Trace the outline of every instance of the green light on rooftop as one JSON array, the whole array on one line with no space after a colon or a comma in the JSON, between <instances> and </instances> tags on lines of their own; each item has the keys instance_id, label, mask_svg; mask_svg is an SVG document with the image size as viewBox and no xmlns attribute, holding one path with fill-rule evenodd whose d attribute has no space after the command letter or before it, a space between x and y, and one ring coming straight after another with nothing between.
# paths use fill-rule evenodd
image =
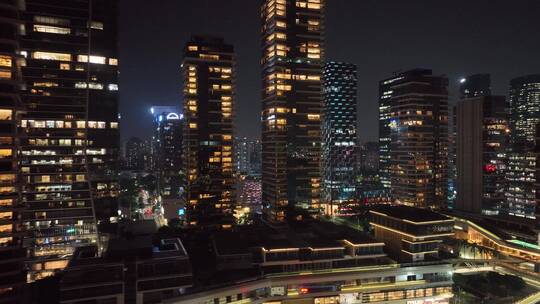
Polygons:
<instances>
[{"instance_id":1,"label":"green light on rooftop","mask_svg":"<svg viewBox=\"0 0 540 304\"><path fill-rule=\"evenodd\" d=\"M527 248L533 249L540 250L540 246L538 246L538 245L526 242L519 240L514 239L510 240L507 240L507 242L511 243Z\"/></svg>"}]
</instances>

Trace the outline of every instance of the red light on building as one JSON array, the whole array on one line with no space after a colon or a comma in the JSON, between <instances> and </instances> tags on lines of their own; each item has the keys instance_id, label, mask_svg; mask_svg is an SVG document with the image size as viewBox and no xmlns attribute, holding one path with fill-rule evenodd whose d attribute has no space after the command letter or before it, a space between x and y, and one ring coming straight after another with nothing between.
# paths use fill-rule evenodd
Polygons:
<instances>
[{"instance_id":1,"label":"red light on building","mask_svg":"<svg viewBox=\"0 0 540 304\"><path fill-rule=\"evenodd\" d=\"M484 170L488 173L492 173L496 171L496 166L492 164L487 164L486 166L485 164Z\"/></svg>"},{"instance_id":2,"label":"red light on building","mask_svg":"<svg viewBox=\"0 0 540 304\"><path fill-rule=\"evenodd\" d=\"M301 294L305 294L309 292L309 289L304 287L302 287L301 289L300 287L300 292Z\"/></svg>"}]
</instances>

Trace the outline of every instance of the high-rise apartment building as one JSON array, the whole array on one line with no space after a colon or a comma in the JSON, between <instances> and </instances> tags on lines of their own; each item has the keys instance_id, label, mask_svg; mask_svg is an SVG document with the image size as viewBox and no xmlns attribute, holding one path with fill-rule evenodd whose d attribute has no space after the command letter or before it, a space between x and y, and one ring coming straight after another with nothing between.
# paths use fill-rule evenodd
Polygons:
<instances>
[{"instance_id":1,"label":"high-rise apartment building","mask_svg":"<svg viewBox=\"0 0 540 304\"><path fill-rule=\"evenodd\" d=\"M78 1L56 0L52 6L50 1L27 0L17 2L19 22L16 45L18 49L22 85L18 93L24 110L20 116L21 131L18 149L18 159L21 187L20 196L25 206L22 217L23 229L27 231L25 243L29 250L29 280L38 279L52 274L65 266L75 247L98 242L96 222L108 220L117 214L117 168L119 144L118 123L118 110L117 1L101 0L86 0Z\"/></svg>"},{"instance_id":2,"label":"high-rise apartment building","mask_svg":"<svg viewBox=\"0 0 540 304\"><path fill-rule=\"evenodd\" d=\"M178 107L162 106L155 106L151 108L154 121L154 134L152 138L153 142L152 144L153 158L155 162L155 166L154 170L157 180L157 187L159 194L166 198L170 198L175 199L180 198L184 190L184 179L182 170L183 154L183 116L180 112Z\"/></svg>"},{"instance_id":3,"label":"high-rise apartment building","mask_svg":"<svg viewBox=\"0 0 540 304\"><path fill-rule=\"evenodd\" d=\"M510 119L511 139L511 146L508 156L508 166L506 175L508 184L508 188L506 192L507 198L507 203L501 212L506 215L522 217L534 219L536 210L536 191L535 184L536 180L535 176L536 158L535 149L536 127L540 121L540 74L517 77L510 82L510 94L509 92L511 113Z\"/></svg>"},{"instance_id":4,"label":"high-rise apartment building","mask_svg":"<svg viewBox=\"0 0 540 304\"><path fill-rule=\"evenodd\" d=\"M144 142L140 138L136 137L132 137L126 142L125 147L125 164L128 169L135 170L144 170L144 165L145 149Z\"/></svg>"},{"instance_id":5,"label":"high-rise apartment building","mask_svg":"<svg viewBox=\"0 0 540 304\"><path fill-rule=\"evenodd\" d=\"M448 79L444 76L434 76L431 70L415 69L401 73L395 77L382 82L389 96L390 116L391 141L390 148L390 175L392 194L397 203L413 206L439 208L446 205L447 193L448 128Z\"/></svg>"},{"instance_id":6,"label":"high-rise apartment building","mask_svg":"<svg viewBox=\"0 0 540 304\"><path fill-rule=\"evenodd\" d=\"M357 69L355 64L339 62L329 62L324 65L323 72L323 82L324 94L322 114L322 136L323 140L322 151L323 177L322 202L329 207L326 212L333 215L339 212L341 203L355 199L358 150L357 143L357 117L356 112L357 90Z\"/></svg>"},{"instance_id":7,"label":"high-rise apartment building","mask_svg":"<svg viewBox=\"0 0 540 304\"><path fill-rule=\"evenodd\" d=\"M208 225L228 225L228 220L234 208L233 150L233 108L235 96L235 58L233 46L228 44L221 38L202 36L194 36L185 46L182 68L184 83L184 94L183 109L185 120L183 133L184 143L184 171L187 176L187 217L190 224L203 226Z\"/></svg>"},{"instance_id":8,"label":"high-rise apartment building","mask_svg":"<svg viewBox=\"0 0 540 304\"><path fill-rule=\"evenodd\" d=\"M286 206L297 206L319 211L320 205L321 169L320 171L321 152L322 69L324 60L324 0L264 0L261 7L262 33L262 143L263 163L262 168L263 205L268 206L265 210L270 219L277 222L284 220Z\"/></svg>"},{"instance_id":9,"label":"high-rise apartment building","mask_svg":"<svg viewBox=\"0 0 540 304\"><path fill-rule=\"evenodd\" d=\"M456 123L457 195L454 207L456 210L480 214L497 214L505 199L505 188L506 152L508 147L509 133L509 126L506 100L504 96L478 96L461 99L457 104Z\"/></svg>"},{"instance_id":10,"label":"high-rise apartment building","mask_svg":"<svg viewBox=\"0 0 540 304\"><path fill-rule=\"evenodd\" d=\"M21 101L18 93L22 85L21 76L21 67L24 63L23 58L17 48L18 44L17 40L19 28L18 11L18 1L3 1L0 5L0 50L0 181L1 185L0 198L0 303L21 303L22 287L26 280L24 264L26 257L26 252L23 246L23 239L25 232L22 222L23 201L19 197L21 181L18 177L18 166L17 151L19 142L18 137L17 121L21 107Z\"/></svg>"},{"instance_id":11,"label":"high-rise apartment building","mask_svg":"<svg viewBox=\"0 0 540 304\"><path fill-rule=\"evenodd\" d=\"M65 265L66 258L78 244L96 241L96 219L101 220L107 219L116 214L116 198L117 187L115 174L118 150L117 94L116 23L116 2L95 1L74 3L69 1L60 1L53 7L39 1L12 2L18 10L11 17L18 17L22 25L15 36L18 56L18 68L12 68L18 73L22 86L10 95L19 97L25 112L19 116L22 133L17 148L20 156L18 160L22 200L25 204L22 229L28 230L25 245L29 247L31 279L48 275Z\"/></svg>"}]
</instances>

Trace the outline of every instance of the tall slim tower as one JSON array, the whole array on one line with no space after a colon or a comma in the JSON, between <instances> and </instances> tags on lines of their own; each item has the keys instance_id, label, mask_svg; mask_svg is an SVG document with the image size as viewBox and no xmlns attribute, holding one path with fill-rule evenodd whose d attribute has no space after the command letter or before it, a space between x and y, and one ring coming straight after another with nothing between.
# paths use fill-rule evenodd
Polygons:
<instances>
[{"instance_id":1,"label":"tall slim tower","mask_svg":"<svg viewBox=\"0 0 540 304\"><path fill-rule=\"evenodd\" d=\"M267 207L265 211L271 220L278 222L285 220L285 211L288 206L298 206L311 209L318 212L320 207L321 118L322 96L321 80L324 57L324 0L263 0L261 8L262 30L262 127L263 162L262 169L263 204Z\"/></svg>"},{"instance_id":2,"label":"tall slim tower","mask_svg":"<svg viewBox=\"0 0 540 304\"><path fill-rule=\"evenodd\" d=\"M390 101L391 117L390 121L391 135L390 153L391 159L390 173L393 197L398 203L421 207L439 208L445 206L447 197L448 124L448 79L444 76L432 76L432 70L416 69L401 73L389 83L388 90L392 91Z\"/></svg>"},{"instance_id":3,"label":"tall slim tower","mask_svg":"<svg viewBox=\"0 0 540 304\"><path fill-rule=\"evenodd\" d=\"M203 226L229 225L234 207L233 150L233 108L235 96L235 66L234 49L232 45L226 44L222 38L203 36L195 36L185 45L182 69L184 84L184 96L183 107L185 120L184 131L184 166L187 177L187 215L189 224Z\"/></svg>"},{"instance_id":4,"label":"tall slim tower","mask_svg":"<svg viewBox=\"0 0 540 304\"><path fill-rule=\"evenodd\" d=\"M183 119L183 115L178 107L162 106L153 106L151 110L154 120L154 135L152 139L152 151L154 152L155 168L153 168L157 178L157 189L162 198L175 200L180 198L184 190L184 176L182 171L183 167L183 128L184 124Z\"/></svg>"},{"instance_id":5,"label":"tall slim tower","mask_svg":"<svg viewBox=\"0 0 540 304\"><path fill-rule=\"evenodd\" d=\"M329 62L324 65L323 78L324 91L322 132L323 142L322 152L323 174L323 195L322 202L328 206L327 213L334 215L343 211L343 204L355 200L356 188L357 158L358 154L356 126L357 122L356 108L357 92L357 70L356 65L342 62Z\"/></svg>"},{"instance_id":6,"label":"tall slim tower","mask_svg":"<svg viewBox=\"0 0 540 304\"><path fill-rule=\"evenodd\" d=\"M391 139L391 123L392 121L390 101L394 91L392 89L392 84L403 79L405 77L401 75L394 75L394 77L380 81L379 84L379 169L379 173L381 184L386 188L391 188L391 179L390 175L391 163L390 149Z\"/></svg>"},{"instance_id":7,"label":"tall slim tower","mask_svg":"<svg viewBox=\"0 0 540 304\"><path fill-rule=\"evenodd\" d=\"M76 246L98 242L96 223L117 215L117 165L119 145L118 116L117 1L103 0L56 0L52 6L48 1L27 0L20 10L21 25L19 35L20 54L24 56L21 71L24 84L20 95L25 112L19 118L23 133L20 138L19 167L22 181L21 198L27 204L23 215L24 227L29 231L25 245L29 248L30 266L29 280L43 278L65 267Z\"/></svg>"},{"instance_id":8,"label":"tall slim tower","mask_svg":"<svg viewBox=\"0 0 540 304\"><path fill-rule=\"evenodd\" d=\"M19 26L17 1L3 1L0 5L0 50L0 181L1 185L0 198L0 280L1 284L0 291L0 303L22 303L22 297L23 285L26 281L24 262L26 258L26 252L23 246L24 229L22 223L23 203L19 195L22 181L18 177L17 151L19 142L18 137L17 121L21 107L21 101L18 93L22 85L21 76L21 66L23 62L23 58L20 54L17 41Z\"/></svg>"},{"instance_id":9,"label":"tall slim tower","mask_svg":"<svg viewBox=\"0 0 540 304\"><path fill-rule=\"evenodd\" d=\"M511 140L511 146L508 156L508 167L507 171L508 189L506 193L507 197L507 203L502 212L504 214L532 219L536 217L536 203L535 199L536 195L535 180L536 155L534 150L535 146L536 132L536 127L540 121L540 74L535 74L516 78L511 80L509 97L511 110L510 123L510 128L512 133Z\"/></svg>"}]
</instances>

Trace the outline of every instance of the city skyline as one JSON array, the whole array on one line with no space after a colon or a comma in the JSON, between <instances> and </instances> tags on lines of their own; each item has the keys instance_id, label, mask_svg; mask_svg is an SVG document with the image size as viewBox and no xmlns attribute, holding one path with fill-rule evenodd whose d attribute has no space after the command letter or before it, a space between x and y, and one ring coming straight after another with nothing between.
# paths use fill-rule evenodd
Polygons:
<instances>
[{"instance_id":1,"label":"city skyline","mask_svg":"<svg viewBox=\"0 0 540 304\"><path fill-rule=\"evenodd\" d=\"M0 2L0 303L123 304L174 303L379 304L540 303L540 63L537 59L540 4L535 0L425 2L386 0L164 0L158 1L126 0L4 0Z\"/></svg>"},{"instance_id":2,"label":"city skyline","mask_svg":"<svg viewBox=\"0 0 540 304\"><path fill-rule=\"evenodd\" d=\"M420 11L417 5L404 4L399 1L354 1L337 0L329 3L326 12L327 59L358 64L358 103L363 111L359 111L358 134L361 141L376 141L378 134L377 110L378 106L378 81L389 77L392 73L418 67L431 69L437 74L446 74L449 79L449 104L455 104L459 98L459 78L476 73L492 74L493 94L507 96L509 79L534 73L540 69L540 62L528 60L540 46L538 39L527 39L540 24L533 12L540 8L540 3L524 0L509 2L505 1L454 1L450 3L425 3ZM152 104L179 105L182 99L179 93L180 74L179 69L182 46L192 35L209 33L222 36L234 45L238 54L237 93L237 137L260 138L260 82L259 53L252 51L260 48L259 1L204 1L162 1L155 3L122 0L120 4L120 58L123 63L120 94L124 141L135 134L149 137L149 109Z\"/></svg>"}]
</instances>

